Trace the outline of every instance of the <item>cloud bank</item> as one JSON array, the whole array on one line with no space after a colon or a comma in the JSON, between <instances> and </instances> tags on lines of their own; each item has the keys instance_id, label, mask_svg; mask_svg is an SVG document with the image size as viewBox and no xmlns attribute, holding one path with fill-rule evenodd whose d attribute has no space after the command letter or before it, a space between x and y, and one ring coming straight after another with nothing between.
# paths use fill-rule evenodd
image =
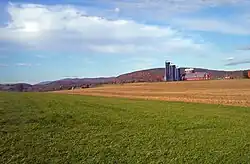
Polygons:
<instances>
[{"instance_id":1,"label":"cloud bank","mask_svg":"<svg viewBox=\"0 0 250 164\"><path fill-rule=\"evenodd\" d=\"M245 47L238 49L241 50L250 50L250 46L245 46Z\"/></svg>"},{"instance_id":2,"label":"cloud bank","mask_svg":"<svg viewBox=\"0 0 250 164\"><path fill-rule=\"evenodd\" d=\"M165 27L142 24L131 20L121 20L123 19L111 20L94 16L90 16L84 11L76 7L67 5L56 5L52 6L31 4L16 4L8 3L7 10L11 18L5 27L0 28L0 40L10 43L17 46L21 46L25 48L53 50L65 50L90 51L104 53L137 53L153 51L156 52L163 52L184 51L188 50L193 51L201 51L205 49L206 45L192 38L186 36L179 31L170 27Z\"/></svg>"},{"instance_id":3,"label":"cloud bank","mask_svg":"<svg viewBox=\"0 0 250 164\"><path fill-rule=\"evenodd\" d=\"M247 59L243 60L236 60L228 63L224 66L233 66L245 64L250 64L250 59Z\"/></svg>"},{"instance_id":4,"label":"cloud bank","mask_svg":"<svg viewBox=\"0 0 250 164\"><path fill-rule=\"evenodd\" d=\"M131 1L133 0L126 1L106 0L105 1L99 0L96 1L92 1L92 3L97 2L95 3L108 4L117 7L121 8L123 10L133 11L140 12L144 12L158 13L160 12L164 14L164 16L175 13L186 12L193 12L204 8L215 7L226 6L224 5L231 6L239 6L241 7L250 5L250 2L247 0L194 0L190 1L184 0L143 0ZM91 3L91 1L90 0L87 2Z\"/></svg>"},{"instance_id":5,"label":"cloud bank","mask_svg":"<svg viewBox=\"0 0 250 164\"><path fill-rule=\"evenodd\" d=\"M185 27L186 29L198 31L211 32L217 32L225 34L245 35L250 35L250 29L249 31L250 25L250 23L245 23L244 20L243 20L239 22L228 21L216 19L212 19L206 18L208 19L202 18L204 19L198 18L184 18L182 19L177 19L173 21L173 23L182 27Z\"/></svg>"},{"instance_id":6,"label":"cloud bank","mask_svg":"<svg viewBox=\"0 0 250 164\"><path fill-rule=\"evenodd\" d=\"M104 0L86 0L92 4L100 4L104 6L110 6L106 12L101 10L94 10L100 15L113 16L117 15L109 12L110 8L119 8L120 13L119 14L127 18L131 17L136 18L142 20L163 21L168 21L171 16L182 14L187 15L185 14L190 14L201 11L204 9L218 8L223 7L229 7L241 9L241 11L246 10L244 11L249 11L250 4L250 0L138 0L134 1L130 0L126 1L108 0L102 1Z\"/></svg>"}]
</instances>

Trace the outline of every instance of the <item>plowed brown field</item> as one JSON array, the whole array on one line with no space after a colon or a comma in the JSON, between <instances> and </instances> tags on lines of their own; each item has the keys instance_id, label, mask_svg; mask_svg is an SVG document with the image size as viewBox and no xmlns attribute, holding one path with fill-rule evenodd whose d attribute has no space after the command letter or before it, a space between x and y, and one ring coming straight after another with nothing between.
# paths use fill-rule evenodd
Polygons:
<instances>
[{"instance_id":1,"label":"plowed brown field","mask_svg":"<svg viewBox=\"0 0 250 164\"><path fill-rule=\"evenodd\" d=\"M191 81L179 82L175 82L147 83L138 83L118 85L105 85L100 87L84 89L69 90L63 91L55 91L59 93L78 94L99 96L118 97L132 98L153 99L171 101L195 102L202 103L222 104L227 105L246 106L250 106L250 80L212 80L210 81Z\"/></svg>"}]
</instances>

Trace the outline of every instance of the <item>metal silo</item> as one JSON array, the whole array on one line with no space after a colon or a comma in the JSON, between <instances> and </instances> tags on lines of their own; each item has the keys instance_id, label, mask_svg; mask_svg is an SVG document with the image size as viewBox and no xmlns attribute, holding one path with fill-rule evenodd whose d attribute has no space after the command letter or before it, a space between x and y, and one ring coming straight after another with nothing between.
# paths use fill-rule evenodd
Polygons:
<instances>
[{"instance_id":1,"label":"metal silo","mask_svg":"<svg viewBox=\"0 0 250 164\"><path fill-rule=\"evenodd\" d=\"M169 81L173 81L173 70L172 72L173 68L171 64L169 67Z\"/></svg>"},{"instance_id":2,"label":"metal silo","mask_svg":"<svg viewBox=\"0 0 250 164\"><path fill-rule=\"evenodd\" d=\"M172 79L174 81L176 81L176 65L172 65L172 71L171 69Z\"/></svg>"},{"instance_id":3,"label":"metal silo","mask_svg":"<svg viewBox=\"0 0 250 164\"><path fill-rule=\"evenodd\" d=\"M165 62L165 74L164 75L165 81L168 81L167 74L168 71L167 66L167 62Z\"/></svg>"},{"instance_id":4,"label":"metal silo","mask_svg":"<svg viewBox=\"0 0 250 164\"><path fill-rule=\"evenodd\" d=\"M178 68L179 67L176 67L175 72L175 80L178 81L179 81Z\"/></svg>"},{"instance_id":5,"label":"metal silo","mask_svg":"<svg viewBox=\"0 0 250 164\"><path fill-rule=\"evenodd\" d=\"M176 77L177 81L181 81L181 75L180 68L177 68L176 71Z\"/></svg>"},{"instance_id":6,"label":"metal silo","mask_svg":"<svg viewBox=\"0 0 250 164\"><path fill-rule=\"evenodd\" d=\"M170 62L165 62L165 80L168 81L169 81L170 67Z\"/></svg>"}]
</instances>

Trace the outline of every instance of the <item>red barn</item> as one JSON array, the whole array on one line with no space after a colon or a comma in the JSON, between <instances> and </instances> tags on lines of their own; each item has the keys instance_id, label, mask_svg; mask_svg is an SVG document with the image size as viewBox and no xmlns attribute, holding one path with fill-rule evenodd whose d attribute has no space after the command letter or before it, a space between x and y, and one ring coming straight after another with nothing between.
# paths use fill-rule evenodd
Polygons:
<instances>
[{"instance_id":1,"label":"red barn","mask_svg":"<svg viewBox=\"0 0 250 164\"><path fill-rule=\"evenodd\" d=\"M206 80L210 79L210 75L208 73L204 72L197 72L193 73L189 73L185 74L185 76L184 80L192 81L193 80Z\"/></svg>"}]
</instances>

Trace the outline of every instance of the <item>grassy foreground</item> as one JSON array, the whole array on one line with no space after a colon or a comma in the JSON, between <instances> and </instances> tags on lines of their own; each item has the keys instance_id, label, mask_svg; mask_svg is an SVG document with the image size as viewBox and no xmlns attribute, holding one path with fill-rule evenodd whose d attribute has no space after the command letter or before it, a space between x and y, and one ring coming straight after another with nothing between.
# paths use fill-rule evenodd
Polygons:
<instances>
[{"instance_id":1,"label":"grassy foreground","mask_svg":"<svg viewBox=\"0 0 250 164\"><path fill-rule=\"evenodd\" d=\"M136 100L68 95L45 93L0 93L0 163L103 163L191 163L246 163L250 161L250 112L249 108L186 103Z\"/></svg>"}]
</instances>

